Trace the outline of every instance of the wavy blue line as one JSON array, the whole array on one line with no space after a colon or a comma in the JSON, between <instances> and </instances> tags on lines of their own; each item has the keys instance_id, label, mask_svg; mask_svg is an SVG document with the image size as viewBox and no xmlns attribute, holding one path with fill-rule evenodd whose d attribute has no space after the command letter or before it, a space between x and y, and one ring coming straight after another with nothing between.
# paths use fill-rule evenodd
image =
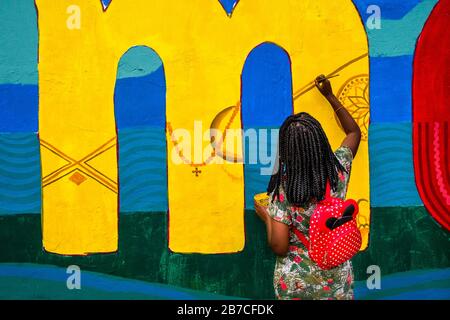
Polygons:
<instances>
[{"instance_id":1,"label":"wavy blue line","mask_svg":"<svg viewBox=\"0 0 450 320\"><path fill-rule=\"evenodd\" d=\"M166 157L166 153L167 153L165 146L164 146L148 143L141 142L139 143L133 144L129 144L120 148L119 149L119 154L123 156L131 155L131 153L137 153L141 155L151 154L154 153L159 156L162 157Z\"/></svg>"},{"instance_id":2,"label":"wavy blue line","mask_svg":"<svg viewBox=\"0 0 450 320\"><path fill-rule=\"evenodd\" d=\"M399 155L400 156L404 157L408 156L412 159L413 150L412 145L408 147L404 145L404 143L395 144L391 144L385 143L387 144L371 145L370 149L370 153L371 157L375 157L390 156L390 157Z\"/></svg>"},{"instance_id":3,"label":"wavy blue line","mask_svg":"<svg viewBox=\"0 0 450 320\"><path fill-rule=\"evenodd\" d=\"M431 289L418 290L407 292L402 293L395 295L383 297L384 300L450 300L450 289L431 288Z\"/></svg>"},{"instance_id":4,"label":"wavy blue line","mask_svg":"<svg viewBox=\"0 0 450 320\"><path fill-rule=\"evenodd\" d=\"M370 141L369 142L371 145L380 143L401 142L405 142L412 143L413 138L412 134L404 135L400 135L399 132L392 132L392 133L384 135L378 135L380 134L369 136Z\"/></svg>"},{"instance_id":5,"label":"wavy blue line","mask_svg":"<svg viewBox=\"0 0 450 320\"><path fill-rule=\"evenodd\" d=\"M120 157L119 160L119 167L125 169L129 166L139 166L141 165L151 167L159 167L157 168L167 167L167 161L165 155L163 156L165 157L157 157L156 155L152 154L140 155L136 154L132 154L132 155Z\"/></svg>"},{"instance_id":6,"label":"wavy blue line","mask_svg":"<svg viewBox=\"0 0 450 320\"><path fill-rule=\"evenodd\" d=\"M164 128L150 128L146 129L134 130L129 130L125 132L121 131L119 131L118 136L119 141L121 140L125 141L133 139L145 137L149 137L150 139L154 139L162 137L163 137L165 141L166 136L166 132Z\"/></svg>"},{"instance_id":7,"label":"wavy blue line","mask_svg":"<svg viewBox=\"0 0 450 320\"><path fill-rule=\"evenodd\" d=\"M138 127L126 128L119 129L118 134L120 136L132 135L136 134L155 133L163 133L163 135L166 131L166 129L163 124L163 126L147 125L149 126L142 126Z\"/></svg>"},{"instance_id":8,"label":"wavy blue line","mask_svg":"<svg viewBox=\"0 0 450 320\"><path fill-rule=\"evenodd\" d=\"M7 167L26 167L35 166L40 167L40 157L33 158L31 157L16 158L12 159L13 158L0 157L0 166Z\"/></svg>"},{"instance_id":9,"label":"wavy blue line","mask_svg":"<svg viewBox=\"0 0 450 320\"><path fill-rule=\"evenodd\" d=\"M19 215L25 214L29 215L36 214L40 214L41 210L41 206L40 203L35 203L28 205L20 204L20 206L14 206L9 205L6 207L2 207L1 202L0 205L0 215L6 216L13 215Z\"/></svg>"},{"instance_id":10,"label":"wavy blue line","mask_svg":"<svg viewBox=\"0 0 450 320\"><path fill-rule=\"evenodd\" d=\"M120 186L120 192L122 196L126 197L130 197L137 192L160 192L166 194L167 194L167 181L163 180L156 180L154 183L153 181L150 183L146 182L142 182L130 184L125 184Z\"/></svg>"},{"instance_id":11,"label":"wavy blue line","mask_svg":"<svg viewBox=\"0 0 450 320\"><path fill-rule=\"evenodd\" d=\"M155 182L147 183L149 182L144 182L125 184L120 186L120 193L122 197L132 197L139 193L145 192L150 193L154 192L167 194L167 181L161 180L155 180Z\"/></svg>"},{"instance_id":12,"label":"wavy blue line","mask_svg":"<svg viewBox=\"0 0 450 320\"><path fill-rule=\"evenodd\" d=\"M41 183L40 179L33 179L35 180L25 182L23 181L16 181L13 183L6 183L2 180L0 180L0 193L4 192L15 191L20 191L24 190L40 188L41 187Z\"/></svg>"},{"instance_id":13,"label":"wavy blue line","mask_svg":"<svg viewBox=\"0 0 450 320\"><path fill-rule=\"evenodd\" d=\"M136 189L141 188L147 190L151 188L155 188L158 189L163 187L159 185L164 183L164 188L166 188L167 180L165 177L158 177L144 176L135 179L125 180L124 183L120 183L120 189L122 193L126 193L131 191L135 191ZM121 182L123 181L122 179Z\"/></svg>"},{"instance_id":14,"label":"wavy blue line","mask_svg":"<svg viewBox=\"0 0 450 320\"><path fill-rule=\"evenodd\" d=\"M0 194L0 202L3 201L7 201L22 202L26 203L32 201L36 201L36 197L40 199L41 195L41 191L40 189L38 190L33 190L23 191L21 195L4 194Z\"/></svg>"},{"instance_id":15,"label":"wavy blue line","mask_svg":"<svg viewBox=\"0 0 450 320\"><path fill-rule=\"evenodd\" d=\"M166 144L166 141L165 134L150 134L152 135L145 133L147 134L137 135L132 137L126 136L128 137L119 137L119 146L121 146L132 143L141 142L151 142L155 143Z\"/></svg>"},{"instance_id":16,"label":"wavy blue line","mask_svg":"<svg viewBox=\"0 0 450 320\"><path fill-rule=\"evenodd\" d=\"M388 275L383 277L382 286L382 290L385 291L399 289L404 288L408 288L436 281L450 281L450 268L444 268L446 269L432 270L414 271L399 273ZM356 284L358 288L358 295L369 295L373 292L368 289L365 282L357 282Z\"/></svg>"},{"instance_id":17,"label":"wavy blue line","mask_svg":"<svg viewBox=\"0 0 450 320\"><path fill-rule=\"evenodd\" d=\"M392 180L398 178L409 178L414 177L414 174L412 166L410 171L409 168L401 168L400 164L396 164L398 166L391 165L386 165L386 166L382 168L378 167L377 169L371 170L371 180L383 180L387 179Z\"/></svg>"},{"instance_id":18,"label":"wavy blue line","mask_svg":"<svg viewBox=\"0 0 450 320\"><path fill-rule=\"evenodd\" d=\"M412 124L403 122L404 123L395 123L391 124L385 123L377 123L370 126L370 135L374 136L383 135L389 136L393 133L398 134L402 134L406 136L410 136L412 133Z\"/></svg>"},{"instance_id":19,"label":"wavy blue line","mask_svg":"<svg viewBox=\"0 0 450 320\"><path fill-rule=\"evenodd\" d=\"M371 187L376 190L376 189L381 188L385 188L388 186L394 186L398 191L400 187L408 189L402 191L405 191L411 189L417 190L416 189L414 184L413 184L410 176L409 175L406 179L402 180L400 178L396 177L389 179L388 178L384 180L378 179L377 180L371 179Z\"/></svg>"},{"instance_id":20,"label":"wavy blue line","mask_svg":"<svg viewBox=\"0 0 450 320\"><path fill-rule=\"evenodd\" d=\"M41 172L35 168L26 168L31 170L14 170L10 169L6 170L5 169L0 167L0 177L3 178L8 177L14 179L27 179L31 176L35 176Z\"/></svg>"},{"instance_id":21,"label":"wavy blue line","mask_svg":"<svg viewBox=\"0 0 450 320\"><path fill-rule=\"evenodd\" d=\"M166 149L162 150L162 147L143 145L133 145L135 146L123 148L119 150L119 155L125 156L125 158L127 154L131 154L136 153L143 155L154 154L159 155L162 157L166 158Z\"/></svg>"},{"instance_id":22,"label":"wavy blue line","mask_svg":"<svg viewBox=\"0 0 450 320\"><path fill-rule=\"evenodd\" d=\"M416 194L416 196L412 195L398 195L398 197L385 197L382 195L375 194L371 194L371 207L377 208L390 207L408 207L423 206L423 204L420 200Z\"/></svg>"},{"instance_id":23,"label":"wavy blue line","mask_svg":"<svg viewBox=\"0 0 450 320\"><path fill-rule=\"evenodd\" d=\"M37 138L38 137L33 137L33 139L26 140L24 139L18 140L14 140L10 139L4 134L0 139L0 146L2 146L6 148L34 148L39 149L39 142Z\"/></svg>"},{"instance_id":24,"label":"wavy blue line","mask_svg":"<svg viewBox=\"0 0 450 320\"><path fill-rule=\"evenodd\" d=\"M371 170L371 180L375 180L384 179L385 176L390 177L391 180L397 177L414 177L414 170L412 165L410 168L407 166L401 166L401 163L395 163L393 164L389 164L381 165L377 166L374 163L374 167L376 166L376 169Z\"/></svg>"},{"instance_id":25,"label":"wavy blue line","mask_svg":"<svg viewBox=\"0 0 450 320\"><path fill-rule=\"evenodd\" d=\"M135 167L128 167L127 169L121 170L119 174L120 178L128 181L133 179L136 177L144 175L152 177L159 177L159 178L167 176L166 172L167 172L165 167L161 167L141 166L137 166Z\"/></svg>"},{"instance_id":26,"label":"wavy blue line","mask_svg":"<svg viewBox=\"0 0 450 320\"><path fill-rule=\"evenodd\" d=\"M391 194L387 196L384 194L371 193L371 207L404 207L423 206L423 205L417 195L405 194L399 194L395 195Z\"/></svg>"},{"instance_id":27,"label":"wavy blue line","mask_svg":"<svg viewBox=\"0 0 450 320\"><path fill-rule=\"evenodd\" d=\"M8 142L9 141L21 141L19 140L26 141L38 141L38 137L37 133L0 133L0 143L4 142L4 141Z\"/></svg>"},{"instance_id":28,"label":"wavy blue line","mask_svg":"<svg viewBox=\"0 0 450 320\"><path fill-rule=\"evenodd\" d=\"M39 159L39 149L27 150L22 150L24 149L18 150L13 150L15 151L9 150L7 150L3 149L0 145L0 154L1 154L3 158L5 154L10 158L15 159L13 158L26 157L36 157L32 159Z\"/></svg>"}]
</instances>

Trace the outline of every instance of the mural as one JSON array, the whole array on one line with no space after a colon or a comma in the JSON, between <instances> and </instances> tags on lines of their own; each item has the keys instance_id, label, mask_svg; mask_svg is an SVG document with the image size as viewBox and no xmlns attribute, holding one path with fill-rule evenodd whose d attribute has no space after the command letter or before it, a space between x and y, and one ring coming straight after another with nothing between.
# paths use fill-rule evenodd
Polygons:
<instances>
[{"instance_id":1,"label":"mural","mask_svg":"<svg viewBox=\"0 0 450 320\"><path fill-rule=\"evenodd\" d=\"M359 16L353 4L347 1L341 4L306 7L302 4L264 2L249 0L236 5L232 16L227 17L216 3L197 1L181 4L168 1L155 7L144 1L135 2L132 6L122 3L111 3L105 12L90 1L78 1L85 22L102 24L95 34L68 29L65 24L55 28L54 19L61 19L61 11L70 3L39 0L37 4L39 14L39 80L39 130L43 176L42 203L44 248L50 252L65 254L105 253L117 250L118 185L117 174L117 141L112 101L112 73L120 55L134 45L145 44L159 54L165 66L167 87L166 102L167 132L167 155L177 152L181 165L168 156L169 247L173 252L232 253L244 250L244 174L242 161L217 163L215 151L197 136L195 122L209 123L227 107L240 100L241 76L247 54L260 44L269 41L284 49L292 65L292 86L302 88L294 94L295 112L306 111L316 115L324 123L335 148L343 140L343 133L332 119L333 112L316 92L312 92L311 80L322 71L342 74L336 85L359 74L368 79L367 41ZM353 169L358 178L349 190L350 196L367 203L362 215L367 228L370 211L367 138ZM325 27L315 16L333 17L338 5L342 14L333 18L334 23L346 26L330 34L320 30ZM275 111L273 106L246 114L244 128L260 124L258 113ZM222 132L242 127L239 103ZM347 100L357 94L354 79L345 84L342 99L353 105L359 105L358 101ZM187 148L174 131L179 128L187 129L193 138L194 148ZM352 50L337 50L329 60L327 46L338 47L344 40L350 41ZM54 59L55 53L62 44L81 48ZM189 12L194 12L203 28L191 25ZM285 17L281 20L267 20L269 13ZM93 119L90 112L93 105L99 117ZM248 24L261 26L257 29L246 30ZM52 85L55 75L59 80L60 87ZM366 100L366 129L368 125L368 104ZM170 28L166 28L167 16L172 20ZM116 99L122 99L121 92L116 90ZM305 24L318 26L306 29ZM247 86L244 74L242 86ZM202 146L206 152L195 150ZM279 118L288 114L281 112ZM80 73L80 64L85 72ZM259 186L265 190L265 183Z\"/></svg>"},{"instance_id":2,"label":"mural","mask_svg":"<svg viewBox=\"0 0 450 320\"><path fill-rule=\"evenodd\" d=\"M448 170L448 111L443 103L444 86L442 70L448 69L448 43L438 35L450 10L449 0L370 1L366 0L312 1L209 0L179 1L77 1L5 0L0 5L0 220L0 298L157 299L273 298L272 279L275 258L267 247L263 224L256 218L252 206L252 196L265 190L269 176L262 175L277 139L272 133L291 112L308 111L321 121L335 149L344 137L331 109L315 89L312 81L320 72L331 76L336 95L357 121L363 132L363 142L352 172L349 196L359 200L362 212L358 222L365 239L362 251L354 260L357 299L450 298L450 257L448 249ZM83 271L83 291L66 290L66 267L77 264ZM383 273L381 290L366 289L367 267L377 264ZM381 30L367 27L369 4L382 8ZM265 151L252 163L252 133L256 132L257 144Z\"/></svg>"}]
</instances>

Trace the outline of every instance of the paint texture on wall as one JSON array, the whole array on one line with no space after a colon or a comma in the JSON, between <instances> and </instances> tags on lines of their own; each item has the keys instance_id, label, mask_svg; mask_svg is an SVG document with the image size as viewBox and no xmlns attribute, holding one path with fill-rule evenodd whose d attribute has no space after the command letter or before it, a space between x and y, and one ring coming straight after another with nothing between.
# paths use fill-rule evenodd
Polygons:
<instances>
[{"instance_id":1,"label":"paint texture on wall","mask_svg":"<svg viewBox=\"0 0 450 320\"><path fill-rule=\"evenodd\" d=\"M414 161L417 186L422 199L426 207L437 221L446 229L450 231L450 136L449 132L450 120L450 110L448 102L448 80L446 75L450 72L450 38L440 36L448 32L448 27L450 11L450 0L441 0L435 7L426 24L418 41L414 63L414 89L413 96L414 102L413 107L414 117Z\"/></svg>"}]
</instances>

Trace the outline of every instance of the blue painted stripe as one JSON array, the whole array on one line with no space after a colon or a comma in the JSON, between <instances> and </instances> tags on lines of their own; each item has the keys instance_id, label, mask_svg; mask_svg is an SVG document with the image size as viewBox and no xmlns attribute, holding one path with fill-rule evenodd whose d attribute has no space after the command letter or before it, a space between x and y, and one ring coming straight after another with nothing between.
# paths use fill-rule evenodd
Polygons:
<instances>
[{"instance_id":1,"label":"blue painted stripe","mask_svg":"<svg viewBox=\"0 0 450 320\"><path fill-rule=\"evenodd\" d=\"M38 128L38 87L35 85L0 84L0 133L5 132L9 133L22 132L37 132Z\"/></svg>"},{"instance_id":2,"label":"blue painted stripe","mask_svg":"<svg viewBox=\"0 0 450 320\"><path fill-rule=\"evenodd\" d=\"M371 76L370 90L371 110L371 124L384 123L412 122L412 102L411 97L412 75L412 65L413 63L412 56L401 56L399 57L392 57L376 58L372 57L370 60Z\"/></svg>"},{"instance_id":3,"label":"blue painted stripe","mask_svg":"<svg viewBox=\"0 0 450 320\"><path fill-rule=\"evenodd\" d=\"M119 169L120 191L120 210L122 213L133 212L164 212L168 210L167 174L166 138L164 128L137 128L135 129L124 129L119 132Z\"/></svg>"},{"instance_id":4,"label":"blue painted stripe","mask_svg":"<svg viewBox=\"0 0 450 320\"><path fill-rule=\"evenodd\" d=\"M165 76L163 67L162 66L151 74L141 77L136 77L117 80L114 97L116 123L119 130L136 127L143 126L147 127L152 126L161 128L165 128L166 118L166 91Z\"/></svg>"},{"instance_id":5,"label":"blue painted stripe","mask_svg":"<svg viewBox=\"0 0 450 320\"><path fill-rule=\"evenodd\" d=\"M399 294L386 297L385 300L450 300L450 289L446 289L432 288L433 289L418 290L410 292L406 292Z\"/></svg>"},{"instance_id":6,"label":"blue painted stripe","mask_svg":"<svg viewBox=\"0 0 450 320\"><path fill-rule=\"evenodd\" d=\"M168 208L167 177L167 164L165 136L164 128L141 128L119 130L119 167L120 189L120 209L123 214L131 212L166 212ZM0 135L0 150L8 152L0 152L0 214L41 213L41 182L39 144L36 134L6 134Z\"/></svg>"},{"instance_id":7,"label":"blue painted stripe","mask_svg":"<svg viewBox=\"0 0 450 320\"><path fill-rule=\"evenodd\" d=\"M161 284L150 283L122 278L86 271L82 271L81 286L85 288L93 288L112 293L124 293L129 292L137 294L142 294L154 298L177 300L193 300L208 296L212 299L221 297L186 289L179 288ZM68 276L65 269L52 266L35 265L25 264L2 264L0 267L0 282L2 277L18 277L26 279L34 279L54 281L62 284L62 290L66 290L66 283Z\"/></svg>"},{"instance_id":8,"label":"blue painted stripe","mask_svg":"<svg viewBox=\"0 0 450 320\"><path fill-rule=\"evenodd\" d=\"M377 124L372 124L369 130L370 168L371 202L374 207L416 206L422 206L423 204L418 193L415 183L413 160L412 135L412 125L409 123L396 123L392 124L382 123Z\"/></svg>"},{"instance_id":9,"label":"blue painted stripe","mask_svg":"<svg viewBox=\"0 0 450 320\"><path fill-rule=\"evenodd\" d=\"M260 129L269 130L273 128L279 128L286 118L293 113L291 63L288 55L283 49L274 44L266 43L259 46L252 51L246 61L242 75L242 118L244 130L253 129ZM263 146L260 141L252 141L253 145L249 145L249 140L245 141L246 164L244 168L245 186L245 202L246 208L253 208L253 198L255 194L265 192L271 175L262 175L261 168L266 168L271 166L261 164L261 153L270 156L273 149L276 155L278 141L271 140L271 132L267 130L267 144ZM258 164L249 164L248 157L250 153L250 148L255 149L257 142L257 156ZM264 146L267 150L262 150Z\"/></svg>"},{"instance_id":10,"label":"blue painted stripe","mask_svg":"<svg viewBox=\"0 0 450 320\"><path fill-rule=\"evenodd\" d=\"M0 214L35 213L40 213L41 193L41 176L39 146L39 142L36 134L32 133L25 134L21 133L15 133L13 134L0 134Z\"/></svg>"},{"instance_id":11,"label":"blue painted stripe","mask_svg":"<svg viewBox=\"0 0 450 320\"><path fill-rule=\"evenodd\" d=\"M420 0L406 0L402 1L382 0L352 0L363 18L367 19L369 15L365 12L367 12L367 8L371 5L376 5L382 8L382 17L385 19L401 19L416 6L422 1Z\"/></svg>"},{"instance_id":12,"label":"blue painted stripe","mask_svg":"<svg viewBox=\"0 0 450 320\"><path fill-rule=\"evenodd\" d=\"M394 300L399 299L450 299L450 268L444 269L411 271L383 276L381 279L381 290L369 290L365 281L355 282L355 297L358 299L390 299ZM399 290L403 290L406 292L398 293Z\"/></svg>"}]
</instances>

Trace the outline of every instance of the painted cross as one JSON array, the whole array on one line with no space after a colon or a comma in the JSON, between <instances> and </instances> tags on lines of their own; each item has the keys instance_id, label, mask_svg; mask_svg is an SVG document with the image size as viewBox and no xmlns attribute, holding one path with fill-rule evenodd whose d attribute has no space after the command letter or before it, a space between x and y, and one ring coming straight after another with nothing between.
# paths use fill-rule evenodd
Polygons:
<instances>
[{"instance_id":1,"label":"painted cross","mask_svg":"<svg viewBox=\"0 0 450 320\"><path fill-rule=\"evenodd\" d=\"M203 172L196 167L195 170L194 170L191 172L197 176L195 177L199 177L199 175Z\"/></svg>"}]
</instances>

